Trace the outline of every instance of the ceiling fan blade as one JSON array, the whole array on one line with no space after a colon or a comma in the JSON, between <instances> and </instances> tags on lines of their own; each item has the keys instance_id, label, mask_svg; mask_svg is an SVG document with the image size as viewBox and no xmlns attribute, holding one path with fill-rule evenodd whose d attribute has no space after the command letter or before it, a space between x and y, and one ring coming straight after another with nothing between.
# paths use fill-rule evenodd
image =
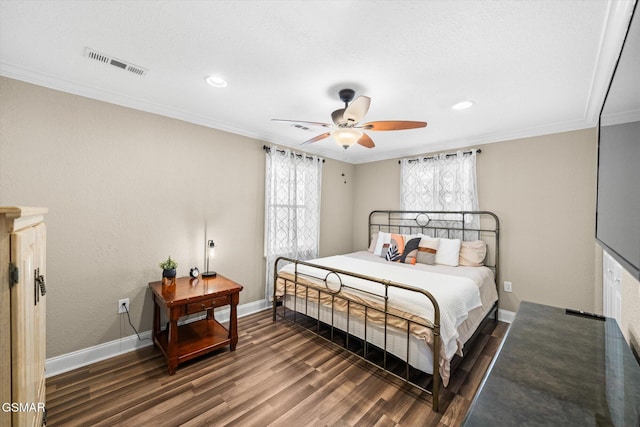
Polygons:
<instances>
[{"instance_id":1,"label":"ceiling fan blade","mask_svg":"<svg viewBox=\"0 0 640 427\"><path fill-rule=\"evenodd\" d=\"M357 123L361 121L369 110L370 103L371 101L369 97L363 96L359 96L345 109L343 117L347 124L352 125Z\"/></svg>"},{"instance_id":2,"label":"ceiling fan blade","mask_svg":"<svg viewBox=\"0 0 640 427\"><path fill-rule=\"evenodd\" d=\"M313 122L296 120L276 119L271 119L271 121L289 123L293 123L309 125L315 126L326 127L333 127L333 125L325 123L317 122Z\"/></svg>"},{"instance_id":3,"label":"ceiling fan blade","mask_svg":"<svg viewBox=\"0 0 640 427\"><path fill-rule=\"evenodd\" d=\"M420 128L427 126L427 122L411 121L376 121L363 124L361 128L374 131L383 131L400 130Z\"/></svg>"},{"instance_id":4,"label":"ceiling fan blade","mask_svg":"<svg viewBox=\"0 0 640 427\"><path fill-rule=\"evenodd\" d=\"M345 123L344 115L345 109L338 109L333 112L331 116L333 121L336 126L340 126L340 125Z\"/></svg>"},{"instance_id":5,"label":"ceiling fan blade","mask_svg":"<svg viewBox=\"0 0 640 427\"><path fill-rule=\"evenodd\" d=\"M375 145L373 141L367 134L363 133L362 137L358 139L357 143L365 147L369 148L373 148Z\"/></svg>"},{"instance_id":6,"label":"ceiling fan blade","mask_svg":"<svg viewBox=\"0 0 640 427\"><path fill-rule=\"evenodd\" d=\"M316 142L326 138L330 136L330 133L326 133L319 135L302 143L302 145Z\"/></svg>"}]
</instances>

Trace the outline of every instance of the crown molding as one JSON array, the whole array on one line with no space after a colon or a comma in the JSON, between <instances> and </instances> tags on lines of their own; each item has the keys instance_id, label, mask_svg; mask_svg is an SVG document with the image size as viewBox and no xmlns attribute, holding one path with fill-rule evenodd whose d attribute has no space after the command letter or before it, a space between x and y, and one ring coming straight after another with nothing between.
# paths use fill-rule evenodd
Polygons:
<instances>
[{"instance_id":1,"label":"crown molding","mask_svg":"<svg viewBox=\"0 0 640 427\"><path fill-rule=\"evenodd\" d=\"M597 123L603 106L618 59L620 55L629 24L633 14L634 6L636 0L631 0L619 1L609 0L609 6L605 24L602 32L596 66L592 78L591 87L585 111L585 120L588 122Z\"/></svg>"},{"instance_id":2,"label":"crown molding","mask_svg":"<svg viewBox=\"0 0 640 427\"><path fill-rule=\"evenodd\" d=\"M427 143L409 151L405 150L395 150L391 152L386 152L379 155L374 154L370 156L364 161L354 161L355 164L367 163L426 154L446 150L450 150L507 141L534 137L591 128L596 126L597 122L588 122L581 119L577 120L557 123L543 126L524 129L520 130L490 133L467 138L452 139L431 144Z\"/></svg>"},{"instance_id":3,"label":"crown molding","mask_svg":"<svg viewBox=\"0 0 640 427\"><path fill-rule=\"evenodd\" d=\"M265 140L261 135L219 121L213 120L209 117L199 115L162 104L150 102L121 93L109 91L92 86L68 80L4 62L0 60L0 76L6 77L55 90L117 105L167 117L256 139Z\"/></svg>"},{"instance_id":4,"label":"crown molding","mask_svg":"<svg viewBox=\"0 0 640 427\"><path fill-rule=\"evenodd\" d=\"M640 121L640 108L635 110L628 111L612 114L602 115L601 120L601 125L606 126L619 124Z\"/></svg>"}]
</instances>

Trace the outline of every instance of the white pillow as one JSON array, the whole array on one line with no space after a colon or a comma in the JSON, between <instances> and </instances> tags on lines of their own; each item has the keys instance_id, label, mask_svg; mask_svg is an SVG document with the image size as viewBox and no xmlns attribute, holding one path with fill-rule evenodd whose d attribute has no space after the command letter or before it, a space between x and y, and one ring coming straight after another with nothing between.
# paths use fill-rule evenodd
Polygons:
<instances>
[{"instance_id":1,"label":"white pillow","mask_svg":"<svg viewBox=\"0 0 640 427\"><path fill-rule=\"evenodd\" d=\"M459 256L461 244L461 239L454 239L440 238L437 251L435 257L435 263L443 265L454 266L454 267L459 265Z\"/></svg>"},{"instance_id":2,"label":"white pillow","mask_svg":"<svg viewBox=\"0 0 640 427\"><path fill-rule=\"evenodd\" d=\"M382 256L383 245L385 244L389 244L391 240L391 234L389 233L384 232L380 231L378 234L377 242L376 243L373 252L375 255Z\"/></svg>"}]
</instances>

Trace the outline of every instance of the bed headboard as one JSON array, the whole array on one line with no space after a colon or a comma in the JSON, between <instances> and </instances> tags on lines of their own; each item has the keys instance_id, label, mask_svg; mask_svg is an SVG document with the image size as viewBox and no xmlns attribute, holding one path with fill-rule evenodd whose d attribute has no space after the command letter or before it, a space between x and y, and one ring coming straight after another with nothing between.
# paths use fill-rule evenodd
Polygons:
<instances>
[{"instance_id":1,"label":"bed headboard","mask_svg":"<svg viewBox=\"0 0 640 427\"><path fill-rule=\"evenodd\" d=\"M377 210L370 213L369 218L367 247L369 245L373 233L380 231L401 234L422 234L434 237L454 238L467 241L476 240L483 240L487 245L487 256L484 264L493 269L495 273L496 283L498 283L499 247L499 240L500 224L497 215L489 211L403 211Z\"/></svg>"}]
</instances>

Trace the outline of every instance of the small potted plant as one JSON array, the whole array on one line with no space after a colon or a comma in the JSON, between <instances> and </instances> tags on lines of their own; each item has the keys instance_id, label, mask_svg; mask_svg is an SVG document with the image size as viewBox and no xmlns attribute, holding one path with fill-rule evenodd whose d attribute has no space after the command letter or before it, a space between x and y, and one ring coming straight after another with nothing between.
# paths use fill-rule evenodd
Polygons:
<instances>
[{"instance_id":1,"label":"small potted plant","mask_svg":"<svg viewBox=\"0 0 640 427\"><path fill-rule=\"evenodd\" d=\"M164 261L159 264L163 271L162 275L163 279L163 284L171 284L175 283L177 263L169 256L167 260Z\"/></svg>"}]
</instances>

